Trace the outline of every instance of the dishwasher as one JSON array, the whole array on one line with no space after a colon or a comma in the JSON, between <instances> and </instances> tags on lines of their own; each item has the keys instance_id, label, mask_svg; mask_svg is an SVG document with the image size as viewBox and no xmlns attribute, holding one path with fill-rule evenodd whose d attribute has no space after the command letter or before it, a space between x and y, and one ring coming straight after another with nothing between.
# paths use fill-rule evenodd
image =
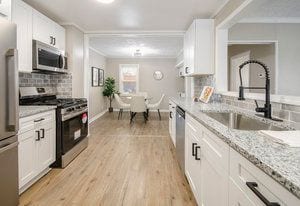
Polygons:
<instances>
[{"instance_id":1,"label":"dishwasher","mask_svg":"<svg viewBox=\"0 0 300 206\"><path fill-rule=\"evenodd\" d=\"M185 111L181 108L177 106L176 109L176 155L180 166L182 171L185 172Z\"/></svg>"}]
</instances>

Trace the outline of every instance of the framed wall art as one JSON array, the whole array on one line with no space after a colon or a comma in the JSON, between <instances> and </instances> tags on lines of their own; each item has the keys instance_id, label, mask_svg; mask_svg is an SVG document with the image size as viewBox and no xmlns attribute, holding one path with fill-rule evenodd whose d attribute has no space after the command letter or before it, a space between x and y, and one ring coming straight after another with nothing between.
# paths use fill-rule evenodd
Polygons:
<instances>
[{"instance_id":1,"label":"framed wall art","mask_svg":"<svg viewBox=\"0 0 300 206\"><path fill-rule=\"evenodd\" d=\"M99 86L103 87L104 85L104 70L103 69L99 69Z\"/></svg>"},{"instance_id":2,"label":"framed wall art","mask_svg":"<svg viewBox=\"0 0 300 206\"><path fill-rule=\"evenodd\" d=\"M98 87L99 85L99 69L95 67L92 67L92 87Z\"/></svg>"}]
</instances>

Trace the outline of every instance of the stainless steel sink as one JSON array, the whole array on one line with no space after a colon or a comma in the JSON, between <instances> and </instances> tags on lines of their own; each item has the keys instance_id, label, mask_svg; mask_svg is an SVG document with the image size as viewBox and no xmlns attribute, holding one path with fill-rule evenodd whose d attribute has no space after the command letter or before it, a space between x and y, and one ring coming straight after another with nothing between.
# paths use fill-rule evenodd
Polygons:
<instances>
[{"instance_id":1,"label":"stainless steel sink","mask_svg":"<svg viewBox=\"0 0 300 206\"><path fill-rule=\"evenodd\" d=\"M209 112L205 112L205 114L219 122L228 127L233 129L242 130L266 130L281 131L286 130L286 129L275 126L274 125L265 123L255 119L252 119L246 116L241 114L228 112L224 113Z\"/></svg>"}]
</instances>

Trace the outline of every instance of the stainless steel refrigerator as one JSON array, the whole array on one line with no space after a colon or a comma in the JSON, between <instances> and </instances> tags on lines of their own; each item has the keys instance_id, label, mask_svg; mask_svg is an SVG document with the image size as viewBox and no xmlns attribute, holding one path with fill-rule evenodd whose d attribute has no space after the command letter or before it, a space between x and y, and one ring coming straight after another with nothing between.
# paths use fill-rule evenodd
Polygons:
<instances>
[{"instance_id":1,"label":"stainless steel refrigerator","mask_svg":"<svg viewBox=\"0 0 300 206\"><path fill-rule=\"evenodd\" d=\"M18 188L18 140L17 136L19 125L18 126L19 118L18 120L19 113L18 75L16 41L16 25L11 23L0 17L0 205L11 206L17 206L19 201Z\"/></svg>"}]
</instances>

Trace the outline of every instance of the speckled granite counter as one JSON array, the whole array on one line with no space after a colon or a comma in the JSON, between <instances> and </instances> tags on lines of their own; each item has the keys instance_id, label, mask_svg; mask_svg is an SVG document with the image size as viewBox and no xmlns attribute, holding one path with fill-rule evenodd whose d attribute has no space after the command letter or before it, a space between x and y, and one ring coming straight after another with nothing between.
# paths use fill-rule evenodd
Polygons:
<instances>
[{"instance_id":1,"label":"speckled granite counter","mask_svg":"<svg viewBox=\"0 0 300 206\"><path fill-rule=\"evenodd\" d=\"M57 106L20 106L19 112L19 116L20 118L29 116L43 112L49 111L57 108L55 107Z\"/></svg>"},{"instance_id":2,"label":"speckled granite counter","mask_svg":"<svg viewBox=\"0 0 300 206\"><path fill-rule=\"evenodd\" d=\"M268 122L270 121L258 117L248 111L235 107L219 103L205 104L193 102L192 100L188 100L184 98L171 98L172 101L185 110L185 111L218 136L231 147L275 180L300 199L300 148L293 148L276 143L260 134L256 131L243 131L230 129L222 124L206 115L204 112L216 112L233 111L238 113L242 113L250 117L250 116L264 122ZM278 126L292 129L286 121L285 123L273 123Z\"/></svg>"}]
</instances>

